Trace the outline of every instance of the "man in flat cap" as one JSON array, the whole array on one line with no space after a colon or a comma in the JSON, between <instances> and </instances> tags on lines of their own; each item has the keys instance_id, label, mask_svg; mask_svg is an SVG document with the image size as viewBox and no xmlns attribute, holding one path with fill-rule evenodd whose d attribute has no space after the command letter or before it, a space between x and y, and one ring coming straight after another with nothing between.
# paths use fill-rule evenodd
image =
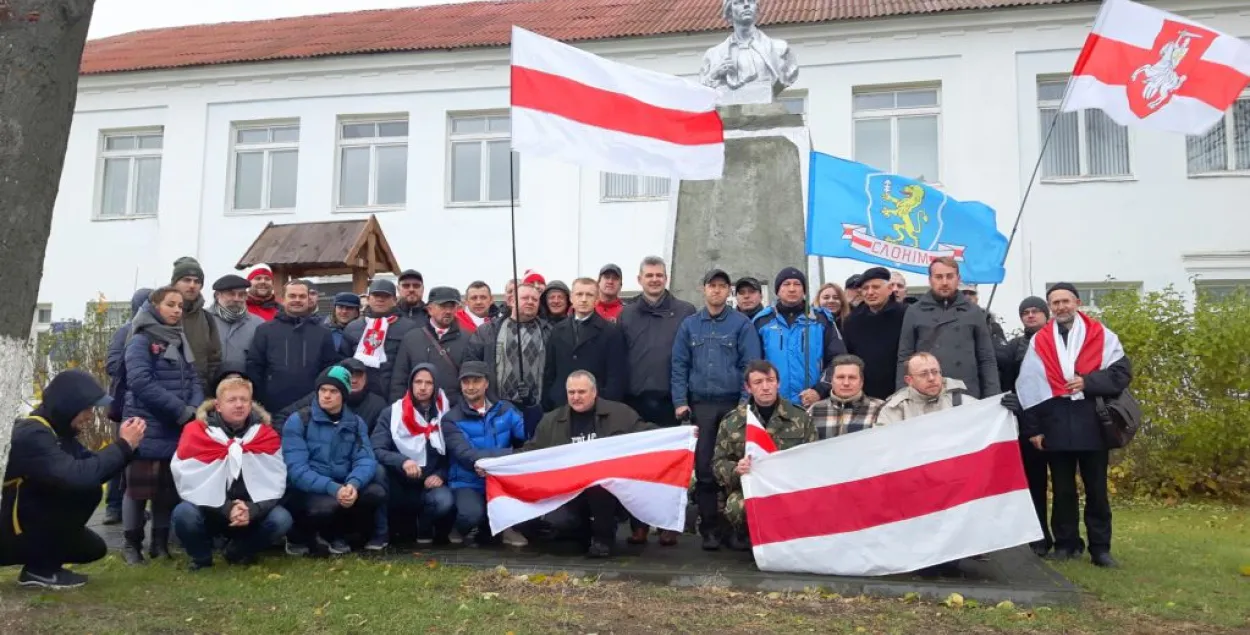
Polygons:
<instances>
[{"instance_id":1,"label":"man in flat cap","mask_svg":"<svg viewBox=\"0 0 1250 635\"><path fill-rule=\"evenodd\" d=\"M207 311L216 324L216 329L220 340L222 364L241 366L246 364L248 350L252 342L257 327L265 322L262 318L248 311L247 304L248 290L252 284L245 278L234 274L228 274L215 281L212 287L215 304Z\"/></svg>"},{"instance_id":2,"label":"man in flat cap","mask_svg":"<svg viewBox=\"0 0 1250 635\"><path fill-rule=\"evenodd\" d=\"M862 303L851 311L843 324L843 334L848 352L863 360L863 392L871 398L886 399L895 392L896 369L900 336L907 305L899 301L890 288L891 273L883 267L873 267L858 276Z\"/></svg>"}]
</instances>

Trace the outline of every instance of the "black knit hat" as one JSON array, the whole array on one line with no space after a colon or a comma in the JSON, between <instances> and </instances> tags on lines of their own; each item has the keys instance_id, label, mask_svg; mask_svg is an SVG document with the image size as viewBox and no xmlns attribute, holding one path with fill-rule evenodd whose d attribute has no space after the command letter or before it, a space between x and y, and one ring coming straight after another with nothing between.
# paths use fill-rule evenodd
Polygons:
<instances>
[{"instance_id":1,"label":"black knit hat","mask_svg":"<svg viewBox=\"0 0 1250 635\"><path fill-rule=\"evenodd\" d=\"M1026 310L1031 308L1040 310L1049 320L1050 314L1046 301L1039 297L1035 296L1031 296L1024 299L1020 304L1018 310L1019 315L1022 317Z\"/></svg>"},{"instance_id":2,"label":"black knit hat","mask_svg":"<svg viewBox=\"0 0 1250 635\"><path fill-rule=\"evenodd\" d=\"M1057 290L1064 290L1068 291L1079 298L1079 294L1075 286L1070 283L1064 282L1060 282L1053 285L1047 289L1046 295L1047 301L1052 293Z\"/></svg>"},{"instance_id":3,"label":"black knit hat","mask_svg":"<svg viewBox=\"0 0 1250 635\"><path fill-rule=\"evenodd\" d=\"M171 284L175 283L184 278L193 277L201 281L205 279L204 272L200 264L197 260L191 257L182 257L175 261L171 280Z\"/></svg>"},{"instance_id":4,"label":"black knit hat","mask_svg":"<svg viewBox=\"0 0 1250 635\"><path fill-rule=\"evenodd\" d=\"M786 267L777 274L774 284L774 293L778 293L782 284L788 280L797 279L801 284L805 292L807 291L807 280L805 274L795 267Z\"/></svg>"}]
</instances>

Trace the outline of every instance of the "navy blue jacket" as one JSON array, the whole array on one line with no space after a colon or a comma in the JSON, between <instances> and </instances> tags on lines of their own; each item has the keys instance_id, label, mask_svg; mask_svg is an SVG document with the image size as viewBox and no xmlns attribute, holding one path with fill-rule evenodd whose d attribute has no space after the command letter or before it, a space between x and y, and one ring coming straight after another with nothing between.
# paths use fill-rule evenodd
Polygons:
<instances>
[{"instance_id":1,"label":"navy blue jacket","mask_svg":"<svg viewBox=\"0 0 1250 635\"><path fill-rule=\"evenodd\" d=\"M485 492L485 481L475 473L474 464L481 459L509 455L515 446L520 446L526 439L524 419L520 411L507 401L494 402L483 416L462 400L444 416L442 428L450 462L448 483L453 488L467 488Z\"/></svg>"},{"instance_id":2,"label":"navy blue jacket","mask_svg":"<svg viewBox=\"0 0 1250 635\"><path fill-rule=\"evenodd\" d=\"M254 386L254 399L263 405L269 412L278 413L313 390L320 371L340 361L329 329L306 318L296 318L280 312L275 319L257 327L251 347L248 351L247 373Z\"/></svg>"},{"instance_id":3,"label":"navy blue jacket","mask_svg":"<svg viewBox=\"0 0 1250 635\"><path fill-rule=\"evenodd\" d=\"M135 454L139 459L170 459L174 455L184 424L194 418L195 410L204 400L204 392L195 367L181 359L176 362L153 350L153 342L142 331L132 337L125 350L126 394L122 418L141 417L147 421L146 433Z\"/></svg>"},{"instance_id":4,"label":"navy blue jacket","mask_svg":"<svg viewBox=\"0 0 1250 635\"><path fill-rule=\"evenodd\" d=\"M377 465L365 422L347 407L342 408L340 422L336 425L315 402L308 411L310 422L302 421L301 412L293 413L282 426L282 449L290 486L304 493L334 496L343 485L353 485L358 490L372 482Z\"/></svg>"},{"instance_id":5,"label":"navy blue jacket","mask_svg":"<svg viewBox=\"0 0 1250 635\"><path fill-rule=\"evenodd\" d=\"M682 321L673 344L671 380L672 399L675 406L686 406L691 401L736 401L745 398L744 375L747 363L761 358L760 339L749 318L727 306L715 318L704 308Z\"/></svg>"}]
</instances>

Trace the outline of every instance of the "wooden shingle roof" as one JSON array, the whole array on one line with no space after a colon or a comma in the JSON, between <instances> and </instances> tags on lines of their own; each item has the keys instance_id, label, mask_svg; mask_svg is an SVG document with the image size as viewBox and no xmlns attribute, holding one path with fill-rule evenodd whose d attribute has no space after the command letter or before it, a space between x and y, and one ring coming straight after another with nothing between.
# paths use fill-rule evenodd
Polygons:
<instances>
[{"instance_id":1,"label":"wooden shingle roof","mask_svg":"<svg viewBox=\"0 0 1250 635\"><path fill-rule=\"evenodd\" d=\"M371 215L368 219L299 223L278 225L271 222L263 230L236 265L240 269L263 263L275 268L310 270L325 270L367 268L371 262L375 263L373 271L385 271L400 272L398 263L375 217Z\"/></svg>"}]
</instances>

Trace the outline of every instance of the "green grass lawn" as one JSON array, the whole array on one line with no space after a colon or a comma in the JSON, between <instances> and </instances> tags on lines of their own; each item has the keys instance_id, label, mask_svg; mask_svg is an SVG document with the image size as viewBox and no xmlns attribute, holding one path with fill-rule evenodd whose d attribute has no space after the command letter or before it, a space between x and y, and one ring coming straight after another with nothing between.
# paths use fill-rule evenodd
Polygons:
<instances>
[{"instance_id":1,"label":"green grass lawn","mask_svg":"<svg viewBox=\"0 0 1250 635\"><path fill-rule=\"evenodd\" d=\"M1084 561L1062 564L1059 570L1090 591L1092 597L1080 608L950 606L905 600L846 598L821 593L769 594L710 588L688 589L577 579L562 575L521 577L504 571L484 572L444 567L420 554L395 561L350 557L329 561L270 557L255 567L186 572L184 560L128 569L114 556L80 570L93 576L84 589L56 593L21 590L15 586L16 569L0 571L0 633L256 632L261 633L423 632L436 633L606 633L681 632L768 633L953 633L986 632L1229 633L1250 631L1250 580L1238 568L1250 564L1250 509L1197 506L1170 507L1136 506L1116 509L1115 553L1124 566L1115 572L1096 569Z\"/></svg>"}]
</instances>

